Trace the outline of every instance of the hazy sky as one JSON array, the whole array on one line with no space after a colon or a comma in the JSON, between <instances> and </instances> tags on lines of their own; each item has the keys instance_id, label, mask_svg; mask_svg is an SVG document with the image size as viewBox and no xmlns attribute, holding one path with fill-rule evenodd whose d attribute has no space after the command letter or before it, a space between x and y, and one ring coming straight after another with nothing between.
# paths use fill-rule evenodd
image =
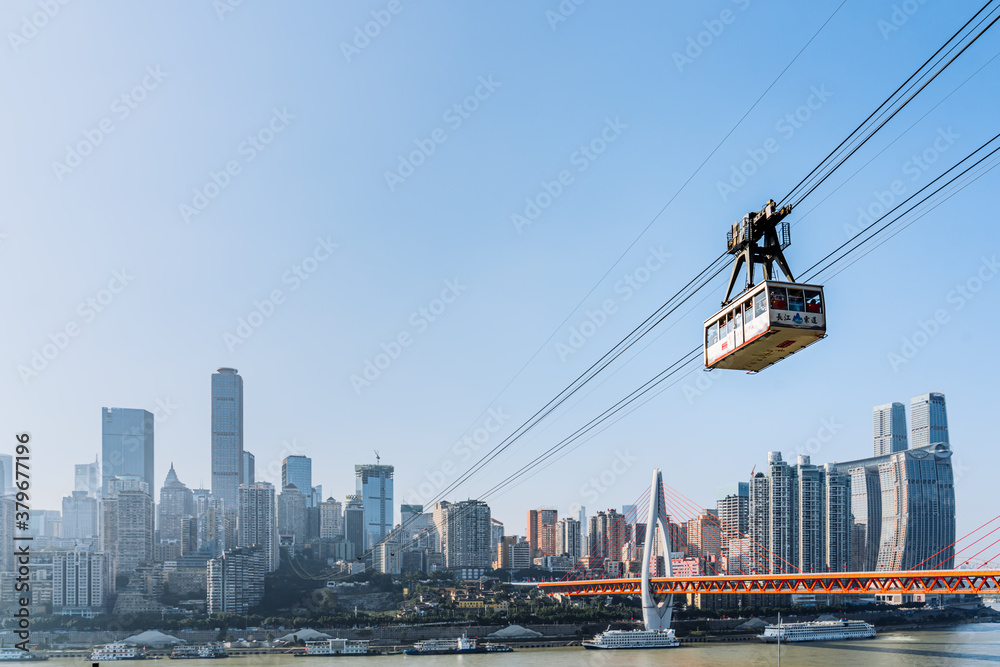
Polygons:
<instances>
[{"instance_id":1,"label":"hazy sky","mask_svg":"<svg viewBox=\"0 0 1000 667\"><path fill-rule=\"evenodd\" d=\"M155 443L157 487L173 462L180 480L192 487L210 484L210 376L218 366L236 367L245 382L245 447L256 454L258 476L276 481L285 453L312 456L314 481L339 500L353 491L353 465L376 460L395 465L397 501L425 501L433 480L452 479L476 460L460 438L493 427L480 452L495 445L725 249L725 234L734 220L785 194L976 10L980 2L908 3L848 1L618 265L618 258L841 3L713 0L695 3L613 2L437 3L391 0L344 3L298 2L100 3L12 0L0 7L0 69L8 102L0 107L2 339L6 356L0 388L0 431L12 451L17 431L33 435L33 506L55 509L72 487L72 464L92 461L100 446L101 406L159 409ZM989 351L1000 321L995 212L996 172L991 172L827 283L829 339L755 377L736 372L694 373L517 488L487 501L511 533L523 533L527 508L587 505L589 512L635 501L657 465L669 483L702 505L714 506L717 491L765 464L768 450L813 450L813 462L864 457L871 452L871 406L935 390L946 393L956 462L959 535L990 518L995 510L997 359ZM862 211L897 192L909 195L996 133L999 62L988 63L1000 45L995 27L793 213L792 269L803 270L849 237ZM601 376L557 415L448 496L451 501L476 496L693 348L723 294L719 280L657 329L614 375ZM955 289L978 276L987 278L960 300ZM574 340L589 313L603 324ZM610 300L612 315L593 315Z\"/></svg>"}]
</instances>

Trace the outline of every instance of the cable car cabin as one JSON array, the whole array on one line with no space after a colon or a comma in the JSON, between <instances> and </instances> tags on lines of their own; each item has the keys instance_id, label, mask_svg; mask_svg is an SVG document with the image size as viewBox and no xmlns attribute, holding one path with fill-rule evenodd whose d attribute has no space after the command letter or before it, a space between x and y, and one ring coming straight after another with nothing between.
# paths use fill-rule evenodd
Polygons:
<instances>
[{"instance_id":1,"label":"cable car cabin","mask_svg":"<svg viewBox=\"0 0 1000 667\"><path fill-rule=\"evenodd\" d=\"M822 286L764 281L739 296L712 318L705 322L705 366L711 369L719 368L752 371L760 371L826 336L825 304Z\"/></svg>"}]
</instances>

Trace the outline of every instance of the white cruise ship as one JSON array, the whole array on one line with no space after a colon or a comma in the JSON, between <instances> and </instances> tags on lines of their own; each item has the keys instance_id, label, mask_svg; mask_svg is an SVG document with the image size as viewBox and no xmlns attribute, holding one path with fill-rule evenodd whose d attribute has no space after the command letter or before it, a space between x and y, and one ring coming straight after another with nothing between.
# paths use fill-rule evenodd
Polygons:
<instances>
[{"instance_id":1,"label":"white cruise ship","mask_svg":"<svg viewBox=\"0 0 1000 667\"><path fill-rule=\"evenodd\" d=\"M43 656L16 648L0 648L0 661L39 661L48 660L48 656Z\"/></svg>"},{"instance_id":2,"label":"white cruise ship","mask_svg":"<svg viewBox=\"0 0 1000 667\"><path fill-rule=\"evenodd\" d=\"M334 639L306 642L306 649L305 656L314 656L367 655L369 652L369 640L339 639L334 637Z\"/></svg>"},{"instance_id":3,"label":"white cruise ship","mask_svg":"<svg viewBox=\"0 0 1000 667\"><path fill-rule=\"evenodd\" d=\"M613 630L609 629L590 640L584 640L582 643L585 649L637 649L672 648L680 646L673 629L665 630Z\"/></svg>"},{"instance_id":4,"label":"white cruise ship","mask_svg":"<svg viewBox=\"0 0 1000 667\"><path fill-rule=\"evenodd\" d=\"M135 646L118 642L101 646L97 646L93 648L90 660L95 661L137 660L146 658L145 654Z\"/></svg>"},{"instance_id":5,"label":"white cruise ship","mask_svg":"<svg viewBox=\"0 0 1000 667\"><path fill-rule=\"evenodd\" d=\"M871 638L876 636L875 627L863 621L853 621L843 619L831 621L821 621L768 625L760 637L764 642L777 642L780 638L780 642L826 641Z\"/></svg>"}]
</instances>

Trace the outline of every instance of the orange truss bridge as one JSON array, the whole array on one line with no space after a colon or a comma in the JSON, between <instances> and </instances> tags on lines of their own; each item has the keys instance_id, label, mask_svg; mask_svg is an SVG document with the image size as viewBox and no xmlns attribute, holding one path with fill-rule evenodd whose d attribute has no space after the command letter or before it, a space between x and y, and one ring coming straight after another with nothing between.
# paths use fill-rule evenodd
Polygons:
<instances>
[{"instance_id":1,"label":"orange truss bridge","mask_svg":"<svg viewBox=\"0 0 1000 667\"><path fill-rule=\"evenodd\" d=\"M650 582L653 594L933 594L973 594L1000 595L1000 570L934 570L903 572L861 572L841 573L673 577L650 578ZM584 595L617 595L640 594L640 578L630 579L576 580L540 583L539 588L547 594Z\"/></svg>"}]
</instances>

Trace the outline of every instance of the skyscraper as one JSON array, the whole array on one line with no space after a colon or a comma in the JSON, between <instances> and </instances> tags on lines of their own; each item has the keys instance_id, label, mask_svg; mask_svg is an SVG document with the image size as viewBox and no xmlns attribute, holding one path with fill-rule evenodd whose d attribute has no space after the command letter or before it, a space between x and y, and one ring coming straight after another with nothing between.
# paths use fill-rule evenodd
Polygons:
<instances>
[{"instance_id":1,"label":"skyscraper","mask_svg":"<svg viewBox=\"0 0 1000 667\"><path fill-rule=\"evenodd\" d=\"M321 539L334 539L343 535L344 531L343 522L343 512L341 503L331 497L319 505L320 521L320 533L319 535Z\"/></svg>"},{"instance_id":2,"label":"skyscraper","mask_svg":"<svg viewBox=\"0 0 1000 667\"><path fill-rule=\"evenodd\" d=\"M854 515L852 533L865 540L865 550L853 549L852 565L862 561L866 570L892 570L951 568L954 560L956 532L955 498L950 446L944 442L913 448L885 456L833 464L833 469L851 477L851 502Z\"/></svg>"},{"instance_id":3,"label":"skyscraper","mask_svg":"<svg viewBox=\"0 0 1000 667\"><path fill-rule=\"evenodd\" d=\"M111 556L113 574L131 575L139 565L152 561L154 538L154 505L147 483L138 475L117 476L109 481L105 496L102 500L101 531L102 550Z\"/></svg>"},{"instance_id":4,"label":"skyscraper","mask_svg":"<svg viewBox=\"0 0 1000 667\"><path fill-rule=\"evenodd\" d=\"M4 496L16 490L13 486L13 456L5 454L0 454L0 497Z\"/></svg>"},{"instance_id":5,"label":"skyscraper","mask_svg":"<svg viewBox=\"0 0 1000 667\"><path fill-rule=\"evenodd\" d=\"M308 507L314 507L312 488L311 458L300 455L287 456L282 462L281 477L282 488L293 484L306 498Z\"/></svg>"},{"instance_id":6,"label":"skyscraper","mask_svg":"<svg viewBox=\"0 0 1000 667\"><path fill-rule=\"evenodd\" d=\"M264 552L267 572L277 570L279 563L278 535L276 517L275 490L270 483L260 482L253 485L239 487L238 547L259 547Z\"/></svg>"},{"instance_id":7,"label":"skyscraper","mask_svg":"<svg viewBox=\"0 0 1000 667\"><path fill-rule=\"evenodd\" d=\"M559 521L556 528L557 555L567 555L574 564L582 556L581 529L581 524L577 519L569 518L564 518Z\"/></svg>"},{"instance_id":8,"label":"skyscraper","mask_svg":"<svg viewBox=\"0 0 1000 667\"><path fill-rule=\"evenodd\" d=\"M99 536L100 520L100 506L99 501L96 497L90 496L87 492L78 490L73 492L71 496L62 498L62 537L72 539L91 539Z\"/></svg>"},{"instance_id":9,"label":"skyscraper","mask_svg":"<svg viewBox=\"0 0 1000 667\"><path fill-rule=\"evenodd\" d=\"M911 447L921 447L938 443L950 444L948 432L945 398L943 393L932 392L911 398Z\"/></svg>"},{"instance_id":10,"label":"skyscraper","mask_svg":"<svg viewBox=\"0 0 1000 667\"><path fill-rule=\"evenodd\" d=\"M441 536L441 543L446 567L450 569L463 568L484 569L490 567L492 559L491 544L491 510L485 502L476 500L468 500L456 503L441 502L434 505L434 519L438 531Z\"/></svg>"},{"instance_id":11,"label":"skyscraper","mask_svg":"<svg viewBox=\"0 0 1000 667\"><path fill-rule=\"evenodd\" d=\"M365 511L364 504L360 496L356 495L348 495L346 498L346 504L344 510L344 534L347 542L354 545L355 553L360 554L364 551L365 529Z\"/></svg>"},{"instance_id":12,"label":"skyscraper","mask_svg":"<svg viewBox=\"0 0 1000 667\"><path fill-rule=\"evenodd\" d=\"M717 510L721 531L720 544L721 550L726 551L730 540L743 538L747 535L749 527L749 484L745 482L737 482L731 489L727 490L725 496L717 500Z\"/></svg>"},{"instance_id":13,"label":"skyscraper","mask_svg":"<svg viewBox=\"0 0 1000 667\"><path fill-rule=\"evenodd\" d=\"M243 381L235 368L220 368L212 377L212 409L211 418L212 440L211 446L212 466L212 495L225 503L226 511L236 511L239 505L239 486L242 478L243 450Z\"/></svg>"},{"instance_id":14,"label":"skyscraper","mask_svg":"<svg viewBox=\"0 0 1000 667\"><path fill-rule=\"evenodd\" d=\"M387 535L394 525L393 514L393 479L394 467L390 465L366 465L355 465L357 495L361 498L364 510L364 543L362 547L365 551L379 542Z\"/></svg>"},{"instance_id":15,"label":"skyscraper","mask_svg":"<svg viewBox=\"0 0 1000 667\"><path fill-rule=\"evenodd\" d=\"M241 472L241 479L240 483L244 485L249 486L255 483L255 457L251 452L244 450L242 455L243 459L243 466Z\"/></svg>"},{"instance_id":16,"label":"skyscraper","mask_svg":"<svg viewBox=\"0 0 1000 667\"><path fill-rule=\"evenodd\" d=\"M878 405L873 408L873 446L874 456L881 456L905 450L907 446L905 406L901 403L895 402L890 404Z\"/></svg>"},{"instance_id":17,"label":"skyscraper","mask_svg":"<svg viewBox=\"0 0 1000 667\"><path fill-rule=\"evenodd\" d=\"M307 498L293 483L283 487L277 503L278 507L277 519L279 536L291 536L294 552L302 552L306 539L307 507Z\"/></svg>"},{"instance_id":18,"label":"skyscraper","mask_svg":"<svg viewBox=\"0 0 1000 667\"><path fill-rule=\"evenodd\" d=\"M86 493L89 497L96 498L101 495L102 485L100 464L96 457L94 463L78 464L75 465L74 484L74 491L78 491Z\"/></svg>"},{"instance_id":19,"label":"skyscraper","mask_svg":"<svg viewBox=\"0 0 1000 667\"><path fill-rule=\"evenodd\" d=\"M262 602L264 591L264 576L269 571L267 563L268 557L265 551L259 547L227 549L220 557L207 561L207 611L211 614L221 613L246 614Z\"/></svg>"},{"instance_id":20,"label":"skyscraper","mask_svg":"<svg viewBox=\"0 0 1000 667\"><path fill-rule=\"evenodd\" d=\"M152 413L143 409L113 408L103 407L102 414L102 494L107 494L109 481L117 476L134 475L140 476L150 490L155 488L154 473L154 417Z\"/></svg>"},{"instance_id":21,"label":"skyscraper","mask_svg":"<svg viewBox=\"0 0 1000 667\"><path fill-rule=\"evenodd\" d=\"M194 499L192 492L184 484L180 482L171 463L171 466L159 496L158 521L159 538L161 542L170 541L180 542L182 535L182 521L185 516L191 516L195 514Z\"/></svg>"},{"instance_id":22,"label":"skyscraper","mask_svg":"<svg viewBox=\"0 0 1000 667\"><path fill-rule=\"evenodd\" d=\"M532 557L556 555L556 525L558 521L558 514L556 510L548 509L528 510L527 523L528 540L531 547Z\"/></svg>"}]
</instances>

